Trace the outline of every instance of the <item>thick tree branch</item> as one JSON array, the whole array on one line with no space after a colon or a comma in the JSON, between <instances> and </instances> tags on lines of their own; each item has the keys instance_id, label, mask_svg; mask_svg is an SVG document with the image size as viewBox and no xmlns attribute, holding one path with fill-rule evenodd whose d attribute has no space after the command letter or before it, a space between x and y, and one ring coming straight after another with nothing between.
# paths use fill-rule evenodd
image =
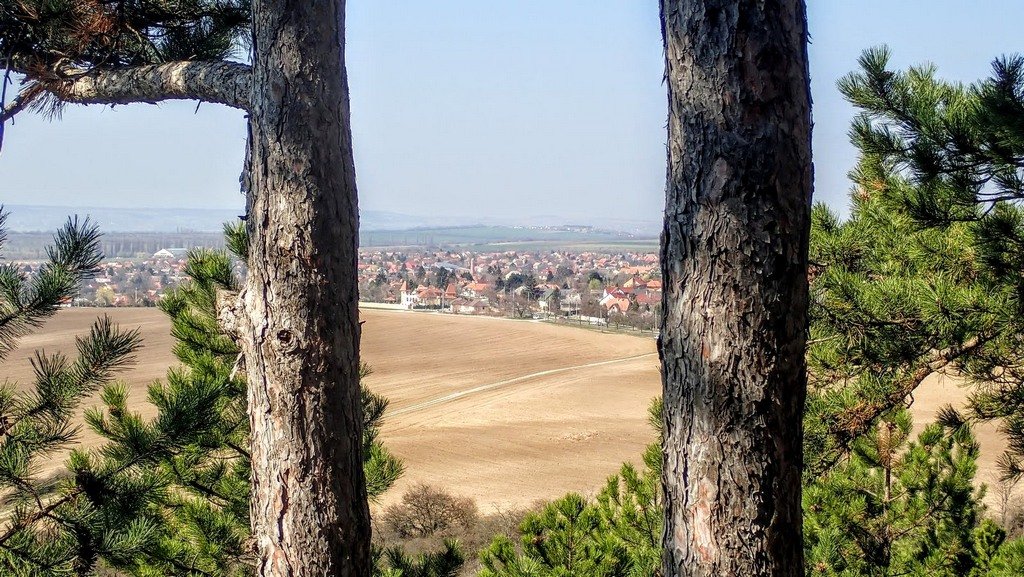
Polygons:
<instances>
[{"instance_id":1,"label":"thick tree branch","mask_svg":"<svg viewBox=\"0 0 1024 577\"><path fill-rule=\"evenodd\" d=\"M29 76L36 86L52 94L62 102L81 104L113 104L154 103L167 100L195 100L226 105L248 111L252 71L248 65L223 61L182 61L169 63L112 69L96 69L88 71L66 71L61 76L52 78L36 78ZM0 122L5 121L27 106L26 99L20 97L4 107L0 115Z\"/></svg>"},{"instance_id":2,"label":"thick tree branch","mask_svg":"<svg viewBox=\"0 0 1024 577\"><path fill-rule=\"evenodd\" d=\"M30 100L28 93L22 93L16 97L8 104L0 103L0 138L3 134L2 128L5 122L10 119L29 106ZM2 144L2 137L0 141Z\"/></svg>"},{"instance_id":3,"label":"thick tree branch","mask_svg":"<svg viewBox=\"0 0 1024 577\"><path fill-rule=\"evenodd\" d=\"M837 446L834 452L818 461L813 467L815 474L830 470L848 451L854 440L868 431L886 411L898 406L909 407L912 403L912 395L926 378L947 368L963 357L987 343L990 338L975 336L959 345L932 351L908 374L894 385L893 390L877 401L866 400L835 415L830 427L830 433L836 440Z\"/></svg>"}]
</instances>

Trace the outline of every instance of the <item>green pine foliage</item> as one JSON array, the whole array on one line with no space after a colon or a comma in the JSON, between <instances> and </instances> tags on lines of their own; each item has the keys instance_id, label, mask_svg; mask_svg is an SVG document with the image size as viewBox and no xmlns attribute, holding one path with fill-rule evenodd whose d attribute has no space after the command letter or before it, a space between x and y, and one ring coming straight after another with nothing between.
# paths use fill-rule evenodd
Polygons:
<instances>
[{"instance_id":1,"label":"green pine foliage","mask_svg":"<svg viewBox=\"0 0 1024 577\"><path fill-rule=\"evenodd\" d=\"M546 506L541 512L528 515L520 526L521 540L518 551L514 542L506 537L499 537L483 552L481 558L484 567L479 577L567 577L576 575L611 576L625 574L625 568L622 546L610 540L596 508L580 495L572 493Z\"/></svg>"},{"instance_id":2,"label":"green pine foliage","mask_svg":"<svg viewBox=\"0 0 1024 577\"><path fill-rule=\"evenodd\" d=\"M948 293L939 284L931 306L945 318L944 330L958 338L951 365L975 386L968 417L980 419L1000 419L1011 448L1000 461L1007 477L1019 477L1024 469L1024 303L1024 144L1024 58L1015 55L994 60L992 77L968 86L939 79L933 66L913 67L906 71L889 70L889 50L881 48L866 51L860 60L861 70L846 77L840 84L841 92L862 111L850 134L870 168L862 175L873 179L876 186L865 188L862 194L882 196L910 222L916 234L933 242L912 244L933 249L934 271L947 283L968 285Z\"/></svg>"},{"instance_id":3,"label":"green pine foliage","mask_svg":"<svg viewBox=\"0 0 1024 577\"><path fill-rule=\"evenodd\" d=\"M171 319L174 353L182 365L169 370L165 381L150 385L147 399L156 409L156 416L146 420L129 406L126 385L110 382L113 371L126 363L138 344L137 332L121 333L106 320L98 321L89 338L79 339L80 358L73 362L58 356L36 355L36 390L22 394L9 383L0 392L0 414L7 426L0 441L0 488L6 515L0 538L0 574L17 576L84 575L99 572L145 576L242 576L252 574L253 560L249 524L250 461L245 377L238 347L216 322L217 292L238 290L232 257L221 251L197 250L190 253L185 272L192 280L167 294L160 306ZM402 475L403 465L381 442L378 435L388 400L362 388L364 466L370 499L377 498ZM397 548L378 553L379 573L388 577L444 577L456 574L464 562L456 543L450 543L440 551L410 558ZM101 387L100 407L85 410L85 423L107 441L98 451L71 450L66 471L53 478L35 479L33 465L72 443L74 429L69 423L83 397ZM42 281L17 277L19 285L7 282L9 296L17 285L23 292L3 303L12 328L17 321L32 324L56 310L56 304L73 293L35 300L24 295L51 294L34 288ZM83 277L99 260L95 252L64 244L65 240L84 238L95 247L94 228L69 224L58 238L49 270L64 267ZM228 231L229 246L244 250L246 239L238 228ZM370 374L368 366L361 367L361 378Z\"/></svg>"},{"instance_id":4,"label":"green pine foliage","mask_svg":"<svg viewBox=\"0 0 1024 577\"><path fill-rule=\"evenodd\" d=\"M966 225L958 224L941 231L918 228L900 201L910 184L874 157L865 156L851 174L857 188L851 198L851 216L843 222L821 204L812 212L810 336L808 343L808 396L805 421L805 476L813 477L831 468L850 450L850 444L888 412L911 403L913 391L930 375L955 369L979 349L982 339L996 331L1011 315L1004 292L992 290L980 281L981 271Z\"/></svg>"},{"instance_id":5,"label":"green pine foliage","mask_svg":"<svg viewBox=\"0 0 1024 577\"><path fill-rule=\"evenodd\" d=\"M644 466L639 470L630 463L624 464L617 475L611 477L595 499L589 500L578 494L571 494L551 503L539 512L528 514L519 528L520 538L518 543L504 536L496 537L481 554L482 569L479 577L570 577L580 575L599 577L647 577L660 574L663 506L661 496L661 446L656 443L649 446L643 456ZM651 408L651 421L661 430L661 401L656 399Z\"/></svg>"},{"instance_id":6,"label":"green pine foliage","mask_svg":"<svg viewBox=\"0 0 1024 577\"><path fill-rule=\"evenodd\" d=\"M1007 543L999 549L998 553L992 558L986 577L1018 577L1024 574L1024 539L1019 539L1012 542Z\"/></svg>"},{"instance_id":7,"label":"green pine foliage","mask_svg":"<svg viewBox=\"0 0 1024 577\"><path fill-rule=\"evenodd\" d=\"M973 547L972 556L972 562L973 566L968 574L971 577L984 577L990 575L994 569L995 560L1004 556L1021 542L1015 541L1003 546L1006 538L1006 531L991 519L984 519L974 530L972 534Z\"/></svg>"},{"instance_id":8,"label":"green pine foliage","mask_svg":"<svg viewBox=\"0 0 1024 577\"><path fill-rule=\"evenodd\" d=\"M0 359L6 358L19 339L40 326L45 319L55 314L61 304L70 300L78 294L79 283L94 274L102 258L99 248L99 233L97 227L87 220L80 222L75 218L67 221L54 237L54 244L46 249L47 260L33 277L25 275L12 263L0 264ZM0 204L0 252L6 240L5 223L8 215Z\"/></svg>"},{"instance_id":9,"label":"green pine foliage","mask_svg":"<svg viewBox=\"0 0 1024 577\"><path fill-rule=\"evenodd\" d=\"M1018 143L1022 99L1019 58L997 60L995 78L968 87L936 80L934 67L917 67L904 72L887 71L888 51L877 49L864 52L860 71L841 80L840 89L862 112L850 132L862 156L852 173L851 215L843 221L823 206L814 207L811 246L811 322L808 352L809 390L805 420L805 525L809 575L919 574L990 575L1013 563L1018 542L1002 543L1006 535L990 521L981 521L980 497L971 490L977 450L966 423L973 419L1002 418L1012 450L1002 459L1007 476L1018 475L1024 428L1015 426L1020 421L1022 329L1021 236L1018 185L1013 175L1021 169ZM966 416L948 407L940 415L941 424L927 427L914 443L909 441L909 423L903 409L913 402L913 392L927 378L940 372L965 377L974 392Z\"/></svg>"},{"instance_id":10,"label":"green pine foliage","mask_svg":"<svg viewBox=\"0 0 1024 577\"><path fill-rule=\"evenodd\" d=\"M225 58L233 53L237 41L247 36L251 13L249 2L236 0L148 0L144 2L121 0L1 0L0 5L0 52L20 68L53 68L61 66L75 66L86 68L93 66L123 66L158 63L179 60L209 60Z\"/></svg>"},{"instance_id":11,"label":"green pine foliage","mask_svg":"<svg viewBox=\"0 0 1024 577\"><path fill-rule=\"evenodd\" d=\"M41 466L69 449L79 432L72 420L84 399L112 380L117 371L130 364L140 344L138 331L122 331L106 317L97 320L87 335L76 338L75 356L37 351L32 361L35 376L32 383L16 383L6 380L0 388L0 575L49 575L84 574L100 556L130 556L149 532L149 520L134 513L139 494L147 492L156 480L145 474L124 479L117 467L102 468L76 479L83 456L73 451L70 458L72 477L47 475ZM0 361L6 358L22 337L55 313L61 304L77 296L79 283L93 274L102 257L98 248L99 231L90 222L71 219L56 233L53 246L47 250L48 258L35 275L25 275L13 264L0 265ZM0 207L0 248L3 244L5 215ZM95 492L108 485L117 491L101 497Z\"/></svg>"},{"instance_id":12,"label":"green pine foliage","mask_svg":"<svg viewBox=\"0 0 1024 577\"><path fill-rule=\"evenodd\" d=\"M158 409L157 417L147 423L125 407L123 391L111 386L104 391L105 410L88 413L89 424L109 440L103 455L121 459L134 454L147 454L148 471L167 482L151 502L161 520L159 536L146 550L122 563L110 563L119 569L139 575L250 575L252 562L249 527L250 464L246 385L238 347L216 322L217 292L238 290L232 260L226 252L201 249L190 252L185 271L191 280L166 295L160 306L171 317L176 355L182 367L169 370L166 382L151 385L148 398ZM402 463L385 448L377 436L388 401L363 387L362 394L364 425L364 467L371 499L385 492L403 472ZM168 438L174 446L157 447L147 444L146 439ZM370 375L369 367L361 367L361 378Z\"/></svg>"},{"instance_id":13,"label":"green pine foliage","mask_svg":"<svg viewBox=\"0 0 1024 577\"><path fill-rule=\"evenodd\" d=\"M988 561L1002 540L1002 535L985 532L990 525L981 523L982 493L973 486L978 448L969 426L962 424L954 429L936 425L927 426L911 443L911 420L904 411L881 422L866 435L855 440L850 458L821 479L807 486L804 495L805 544L808 575L822 576L885 575L928 575L953 577L967 575Z\"/></svg>"},{"instance_id":14,"label":"green pine foliage","mask_svg":"<svg viewBox=\"0 0 1024 577\"><path fill-rule=\"evenodd\" d=\"M372 553L374 560L375 572L374 577L456 577L465 562L465 558L457 541L453 540L446 540L442 550L410 557L400 546L395 546L384 549L374 549Z\"/></svg>"}]
</instances>

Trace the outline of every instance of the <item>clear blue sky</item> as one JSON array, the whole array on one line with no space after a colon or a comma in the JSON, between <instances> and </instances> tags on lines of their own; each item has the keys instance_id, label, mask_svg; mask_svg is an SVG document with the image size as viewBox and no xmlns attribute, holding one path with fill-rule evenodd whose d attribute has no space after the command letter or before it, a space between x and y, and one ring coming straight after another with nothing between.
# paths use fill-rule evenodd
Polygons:
<instances>
[{"instance_id":1,"label":"clear blue sky","mask_svg":"<svg viewBox=\"0 0 1024 577\"><path fill-rule=\"evenodd\" d=\"M659 220L663 202L665 119L662 53L656 0L558 0L395 2L348 0L348 51L357 170L362 208L422 215L441 214L521 217L560 214L575 222L596 216ZM235 208L243 205L236 186L244 144L244 123L239 112L210 105L171 103L158 106L70 107L59 122L25 115L8 127L0 163L0 202L11 204ZM1024 20L1024 3L1019 0L809 0L817 198L843 210L849 185L845 177L856 157L845 136L853 111L836 93L834 81L852 69L862 49L885 42L893 48L896 66L932 61L944 77L970 82L988 74L993 56L1024 50L1019 24Z\"/></svg>"}]
</instances>

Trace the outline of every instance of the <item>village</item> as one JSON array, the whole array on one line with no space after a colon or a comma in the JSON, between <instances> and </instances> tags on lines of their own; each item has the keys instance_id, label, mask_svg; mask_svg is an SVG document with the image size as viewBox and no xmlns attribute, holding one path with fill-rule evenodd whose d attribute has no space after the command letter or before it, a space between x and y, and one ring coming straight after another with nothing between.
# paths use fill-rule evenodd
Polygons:
<instances>
[{"instance_id":1,"label":"village","mask_svg":"<svg viewBox=\"0 0 1024 577\"><path fill-rule=\"evenodd\" d=\"M661 302L661 281L655 253L619 253L552 251L515 251L484 253L465 251L443 251L401 252L377 250L362 252L359 267L361 300L391 304L410 309L430 309L457 314L507 316L517 318L568 318L596 324L614 323L640 329L653 329Z\"/></svg>"},{"instance_id":2,"label":"village","mask_svg":"<svg viewBox=\"0 0 1024 577\"><path fill-rule=\"evenodd\" d=\"M360 252L359 279L361 301L399 308L467 315L503 316L517 318L569 319L593 325L615 324L642 330L654 330L663 290L655 252L541 251L474 252L469 250L419 249L388 250L367 248ZM136 307L156 306L166 293L188 278L186 270L188 248L165 248L147 257L104 260L97 275L84 281L78 296L65 306ZM27 261L14 263L23 274L34 274L40 262ZM244 266L236 262L236 273L244 276Z\"/></svg>"}]
</instances>

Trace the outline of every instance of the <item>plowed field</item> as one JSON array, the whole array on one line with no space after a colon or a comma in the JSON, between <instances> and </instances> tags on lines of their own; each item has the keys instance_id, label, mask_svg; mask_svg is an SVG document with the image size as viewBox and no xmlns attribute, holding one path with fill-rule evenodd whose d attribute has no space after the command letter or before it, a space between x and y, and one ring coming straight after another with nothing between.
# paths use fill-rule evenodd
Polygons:
<instances>
[{"instance_id":1,"label":"plowed field","mask_svg":"<svg viewBox=\"0 0 1024 577\"><path fill-rule=\"evenodd\" d=\"M384 502L398 498L406 487L419 481L446 486L454 493L474 497L484 512L496 507L523 506L572 491L590 493L598 489L623 460L636 460L654 434L646 422L648 401L660 391L654 339L524 321L363 309L363 357L374 369L367 385L391 400L384 430L384 441L405 463L408 471ZM145 401L145 385L162 377L174 361L168 319L157 309L73 309L62 311L39 331L21 341L20 349L0 366L0 377L27 384L31 378L29 359L34 349L73 352L74 335L84 333L97 315L106 313L124 326L140 327L146 343L135 366L121 375L130 384L135 407L145 415L154 412ZM919 422L930 421L940 405L961 403L966 393L949 379L932 378L916 393L915 416ZM983 448L979 479L987 482L1003 443L992 425L977 430ZM84 431L80 441L93 446L98 439Z\"/></svg>"}]
</instances>

